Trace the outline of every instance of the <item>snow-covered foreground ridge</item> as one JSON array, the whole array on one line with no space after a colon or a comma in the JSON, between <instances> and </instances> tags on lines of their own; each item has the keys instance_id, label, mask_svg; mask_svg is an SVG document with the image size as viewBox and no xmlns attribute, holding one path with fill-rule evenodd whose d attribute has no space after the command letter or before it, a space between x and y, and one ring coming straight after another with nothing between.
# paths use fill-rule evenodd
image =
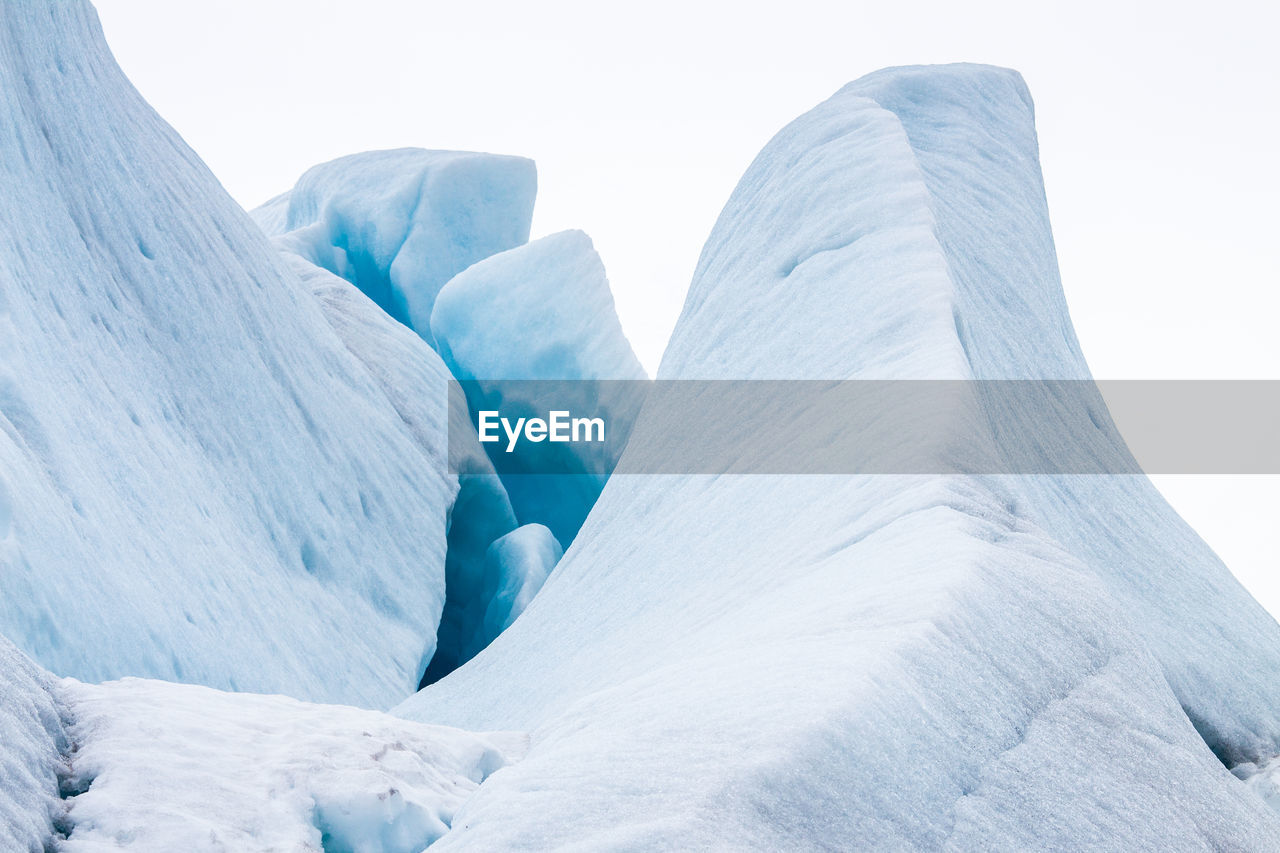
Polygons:
<instances>
[{"instance_id":1,"label":"snow-covered foreground ridge","mask_svg":"<svg viewBox=\"0 0 1280 853\"><path fill-rule=\"evenodd\" d=\"M480 728L515 727L533 731L529 757L478 790L440 846L634 848L1269 849L1280 835L1280 820L1219 762L1257 761L1280 750L1280 629L1143 479L1115 477L723 477L614 477L543 591L524 615L475 660L397 709L412 718ZM777 134L742 178L704 249L684 308L658 378L1068 378L1089 376L1066 312L1049 228L1029 96L1017 73L978 66L890 69L854 83ZM1017 431L978 397L955 402L956 433ZM1100 453L1126 453L1112 429ZM1092 412L1106 434L1105 405Z\"/></svg>"},{"instance_id":2,"label":"snow-covered foreground ridge","mask_svg":"<svg viewBox=\"0 0 1280 853\"><path fill-rule=\"evenodd\" d=\"M513 502L478 445L464 487L444 469L449 367L585 377L635 372L587 238L572 234L527 245L533 165L520 158L411 150L352 156L319 167L258 215L274 246L118 72L87 3L37 0L0 6L0 296L0 633L53 672L92 681L136 674L207 685L59 680L0 639L0 849L180 850L661 849L1272 849L1280 831L1272 800L1280 750L1280 630L1141 477L627 477L610 480L562 560L552 530L521 518ZM706 245L659 376L670 378L1086 378L1061 291L1040 177L1030 98L1016 73L976 65L885 70L852 84L781 131L743 177ZM960 433L1023 434L982 396L958 397L945 415ZM385 707L410 695L440 644L459 662L506 629L469 663L386 713L298 701L305 698ZM490 353L522 329L515 315L540 317L536 339ZM1097 400L1100 454L1124 454Z\"/></svg>"},{"instance_id":3,"label":"snow-covered foreground ridge","mask_svg":"<svg viewBox=\"0 0 1280 853\"><path fill-rule=\"evenodd\" d=\"M0 848L6 851L185 851L359 851L363 853L417 853L446 833L459 806L487 777L521 757L528 741L521 733L476 734L406 721L383 713L329 705L313 705L284 697L222 692L203 687L137 679L94 685L49 677L0 637L0 676L6 688L0 710Z\"/></svg>"}]
</instances>

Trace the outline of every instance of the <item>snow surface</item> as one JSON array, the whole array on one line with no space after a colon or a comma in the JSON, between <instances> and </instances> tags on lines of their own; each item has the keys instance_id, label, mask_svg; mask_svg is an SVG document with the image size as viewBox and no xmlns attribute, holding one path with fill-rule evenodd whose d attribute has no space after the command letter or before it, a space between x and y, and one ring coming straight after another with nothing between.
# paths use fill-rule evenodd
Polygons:
<instances>
[{"instance_id":1,"label":"snow surface","mask_svg":"<svg viewBox=\"0 0 1280 853\"><path fill-rule=\"evenodd\" d=\"M603 263L585 232L571 230L553 234L482 260L455 276L439 293L431 317L431 332L439 350L456 379L476 381L468 386L472 408L546 415L539 407L547 396L535 387L490 380L634 380L647 378L619 323ZM517 457L528 457L530 470L566 472L562 474L504 473L503 479L520 522L545 524L568 548L608 478L597 473L609 470L616 461L604 445L587 443L534 445L527 442L515 451ZM557 400L575 411L603 417L616 438L628 433L636 415L637 394L624 386L582 385L582 405L573 409L574 385L565 383ZM490 444L490 454L505 452L498 444Z\"/></svg>"},{"instance_id":2,"label":"snow surface","mask_svg":"<svg viewBox=\"0 0 1280 853\"><path fill-rule=\"evenodd\" d=\"M487 783L465 804L439 848L718 849L1270 849L1280 834L1278 817L1213 755L1196 726L1222 756L1274 754L1280 710L1280 631L1145 485L1049 478L1022 487L998 477L613 477L571 548L524 615L474 660L396 709L409 718L479 728L529 728L533 744L525 761ZM853 84L780 131L745 174L707 243L659 378L943 378L1087 376L1061 297L1038 165L1030 98L1018 74L963 65L885 71ZM1009 427L971 396L951 406L957 435ZM1156 524L1134 545L1138 520Z\"/></svg>"},{"instance_id":3,"label":"snow surface","mask_svg":"<svg viewBox=\"0 0 1280 853\"><path fill-rule=\"evenodd\" d=\"M1280 757L1276 757L1260 767L1250 762L1232 768L1232 772L1241 779L1273 809L1280 813Z\"/></svg>"},{"instance_id":4,"label":"snow surface","mask_svg":"<svg viewBox=\"0 0 1280 853\"><path fill-rule=\"evenodd\" d=\"M321 306L258 228L119 73L88 3L33 1L0 6L0 154L0 444L0 633L57 674L97 680L132 674L387 708L417 687L445 598L446 519L458 485L439 465L445 438L403 418L404 406L389 398L385 379L354 351L395 350L390 319L350 325L364 345L336 334ZM396 383L421 367L425 378L445 375L438 365L397 368Z\"/></svg>"},{"instance_id":5,"label":"snow surface","mask_svg":"<svg viewBox=\"0 0 1280 853\"><path fill-rule=\"evenodd\" d=\"M430 318L436 294L453 276L485 257L527 242L536 192L536 171L531 159L499 155L408 148L351 155L310 168L292 190L260 207L253 215L267 233L278 237L277 244L354 283L388 313L430 340Z\"/></svg>"},{"instance_id":6,"label":"snow surface","mask_svg":"<svg viewBox=\"0 0 1280 853\"><path fill-rule=\"evenodd\" d=\"M53 679L0 636L0 772L0 850L37 853L46 849L46 843L55 833L53 819L60 811L58 774L65 764L63 754L68 744L60 712L50 691Z\"/></svg>"},{"instance_id":7,"label":"snow surface","mask_svg":"<svg viewBox=\"0 0 1280 853\"><path fill-rule=\"evenodd\" d=\"M164 851L351 851L355 853L417 853L446 832L459 805L491 774L519 758L526 747L525 736L515 733L479 735L447 728L417 724L372 711L304 703L284 697L226 693L203 687L136 679L96 685L66 680L56 689L74 723L69 728L76 745L67 785L80 793L67 801L68 838L58 849L71 853L111 850Z\"/></svg>"}]
</instances>

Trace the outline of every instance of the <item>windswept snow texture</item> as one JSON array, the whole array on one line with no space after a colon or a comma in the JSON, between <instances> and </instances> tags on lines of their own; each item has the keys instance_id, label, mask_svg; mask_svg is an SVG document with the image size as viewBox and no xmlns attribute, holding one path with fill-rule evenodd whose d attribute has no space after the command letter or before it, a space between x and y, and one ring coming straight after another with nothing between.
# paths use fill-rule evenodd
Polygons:
<instances>
[{"instance_id":1,"label":"windswept snow texture","mask_svg":"<svg viewBox=\"0 0 1280 853\"><path fill-rule=\"evenodd\" d=\"M431 332L453 375L460 380L475 380L485 399L469 401L473 408L546 416L535 404L539 401L509 398L521 385L486 380L635 380L647 377L619 324L604 266L585 232L562 231L480 261L454 277L440 292L431 316ZM570 444L526 444L515 452L529 458L529 470L567 472L562 474L510 474L502 477L521 523L544 523L568 548L607 479L595 472L610 469L617 459L600 460L604 445L581 442ZM610 393L617 386L584 384L581 411L603 417L615 437L628 433L636 415L636 396L631 389ZM504 453L503 445L489 444L490 453Z\"/></svg>"},{"instance_id":2,"label":"windswept snow texture","mask_svg":"<svg viewBox=\"0 0 1280 853\"><path fill-rule=\"evenodd\" d=\"M55 831L53 820L62 811L59 799L59 773L64 767L63 753L67 746L61 715L50 692L53 679L28 659L4 638L0 636L0 850L37 853L49 849Z\"/></svg>"},{"instance_id":3,"label":"windswept snow texture","mask_svg":"<svg viewBox=\"0 0 1280 853\"><path fill-rule=\"evenodd\" d=\"M1037 158L1030 93L1015 75L993 76L974 69L951 71L951 85L939 86L933 69L906 69L876 73L844 89L840 98L867 97L897 116L909 140L928 192L935 233L951 274L956 331L972 376L979 379L1091 378L1069 318L1057 267ZM1226 764L1261 760L1280 752L1280 626L1239 584L1215 554L1177 514L1145 477L1008 477L990 487L1007 495L1020 515L1039 525L1100 577L1161 664L1174 693L1209 745ZM1120 470L1128 455L1099 394L1092 411L1063 413L1075 422L1074 435L1098 434L1099 470ZM1039 436L1001 411L985 411L992 430L1011 454L1034 448Z\"/></svg>"},{"instance_id":4,"label":"windswept snow texture","mask_svg":"<svg viewBox=\"0 0 1280 853\"><path fill-rule=\"evenodd\" d=\"M0 632L55 673L97 680L133 674L386 708L416 688L444 600L445 518L457 485L443 471L428 428L408 423L377 375L332 328L318 302L178 136L146 105L115 66L88 3L33 0L0 7L0 186L0 590ZM359 332L373 349L385 331L371 326Z\"/></svg>"},{"instance_id":5,"label":"windswept snow texture","mask_svg":"<svg viewBox=\"0 0 1280 853\"><path fill-rule=\"evenodd\" d=\"M400 149L351 155L310 168L291 191L274 199L253 212L259 224L280 246L356 284L385 311L430 341L430 316L436 295L450 278L479 260L527 242L536 190L536 173L533 161L520 157L464 152Z\"/></svg>"},{"instance_id":6,"label":"windswept snow texture","mask_svg":"<svg viewBox=\"0 0 1280 853\"><path fill-rule=\"evenodd\" d=\"M97 685L65 680L57 690L74 722L70 730L77 746L68 783L81 793L68 801L69 838L58 848L68 853L127 850L151 853L174 851L352 851L356 853L418 853L446 832L459 806L488 776L521 756L527 739L515 732L483 735L405 721L380 713L339 706L311 705L283 697L224 693L207 688L136 679Z\"/></svg>"},{"instance_id":7,"label":"windswept snow texture","mask_svg":"<svg viewBox=\"0 0 1280 853\"><path fill-rule=\"evenodd\" d=\"M957 477L613 477L571 548L524 615L473 661L397 709L410 718L480 728L532 729L529 757L485 785L461 810L440 849L578 846L583 849L1270 849L1280 822L1208 749L1180 704L1224 753L1268 750L1280 709L1277 631L1207 551L1172 552L1191 537L1146 487L1096 478L1088 494L1063 477L1024 487L1011 480ZM852 85L780 131L745 174L706 245L659 378L944 378L1084 375L1059 288L1038 165L1030 99L1016 72L965 65L885 71ZM976 398L957 397L951 412L957 437L1007 427ZM1133 538L1137 518L1160 526ZM1085 494L1101 504L1079 512Z\"/></svg>"}]
</instances>

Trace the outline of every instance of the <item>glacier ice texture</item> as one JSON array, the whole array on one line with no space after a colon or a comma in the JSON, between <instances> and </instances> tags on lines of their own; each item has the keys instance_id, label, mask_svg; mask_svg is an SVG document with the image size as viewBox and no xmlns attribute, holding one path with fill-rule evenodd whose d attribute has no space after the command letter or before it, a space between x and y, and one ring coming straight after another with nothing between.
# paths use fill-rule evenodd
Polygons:
<instances>
[{"instance_id":1,"label":"glacier ice texture","mask_svg":"<svg viewBox=\"0 0 1280 853\"><path fill-rule=\"evenodd\" d=\"M450 374L438 355L411 330L392 321L385 312L349 282L287 251L284 259L316 297L335 332L372 375L405 425L412 431L420 446L428 451L433 470L445 470L446 439L452 434L452 467L456 471L457 493L448 511L444 576L445 598L434 642L426 649L418 669L428 683L452 670L462 659L459 647L473 642L473 634L485 632L480 623L493 588L485 586L489 545L518 526L507 492L478 441L466 413L446 404Z\"/></svg>"},{"instance_id":2,"label":"glacier ice texture","mask_svg":"<svg viewBox=\"0 0 1280 853\"><path fill-rule=\"evenodd\" d=\"M250 220L120 74L84 1L0 4L0 235L0 636L0 730L0 847L7 849L486 849L1274 849L1280 735L1280 630L1142 477L632 476L611 478L562 557L560 534L521 515L477 441L459 477L447 472L445 434L458 429L443 392L451 374L582 378L634 371L594 249L574 231L525 244L537 176L525 159L410 149L353 156L318 167ZM658 377L676 379L1087 378L1057 275L1028 91L1013 71L960 65L886 70L853 83L780 131L745 173L708 240ZM1034 437L977 391L949 400L940 421L1034 449ZM1099 398L1087 413L1101 462L1127 453ZM385 708L410 693L438 658L440 670L471 660L387 713L302 702L301 698Z\"/></svg>"},{"instance_id":3,"label":"glacier ice texture","mask_svg":"<svg viewBox=\"0 0 1280 853\"><path fill-rule=\"evenodd\" d=\"M399 361L412 355L387 338L400 328L388 316L349 328L361 341L344 340L298 275L176 134L138 95L111 59L94 12L85 2L34 2L0 6L0 108L8 118L0 133L0 474L0 632L50 670L90 681L137 675L386 708L415 689L432 649L445 595L446 524L459 484L444 468L444 433L410 423L363 351L390 347ZM447 376L438 360L421 366L426 378Z\"/></svg>"},{"instance_id":4,"label":"glacier ice texture","mask_svg":"<svg viewBox=\"0 0 1280 853\"><path fill-rule=\"evenodd\" d=\"M430 318L436 294L455 274L491 255L527 242L537 185L534 163L522 157L465 152L399 149L352 154L308 169L292 189L257 209L253 215L267 233L277 238L278 245L354 283L389 314L430 340Z\"/></svg>"},{"instance_id":5,"label":"glacier ice texture","mask_svg":"<svg viewBox=\"0 0 1280 853\"><path fill-rule=\"evenodd\" d=\"M411 718L471 727L529 729L533 743L526 760L488 782L466 804L441 849L532 847L738 849L1269 849L1280 832L1280 819L1222 763L1280 752L1280 630L1141 478L851 477L613 477L565 557L525 613L474 660L396 709ZM1041 181L1030 96L1017 73L980 66L889 69L854 83L780 131L744 174L705 247L658 378L941 379L1087 376L1061 293ZM948 410L958 436L1011 429L975 395L959 395Z\"/></svg>"}]
</instances>

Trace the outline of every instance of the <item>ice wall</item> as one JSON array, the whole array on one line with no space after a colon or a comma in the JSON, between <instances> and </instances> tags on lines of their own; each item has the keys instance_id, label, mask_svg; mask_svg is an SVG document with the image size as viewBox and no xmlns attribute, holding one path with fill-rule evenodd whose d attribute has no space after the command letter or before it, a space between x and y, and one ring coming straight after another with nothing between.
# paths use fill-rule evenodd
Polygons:
<instances>
[{"instance_id":1,"label":"ice wall","mask_svg":"<svg viewBox=\"0 0 1280 853\"><path fill-rule=\"evenodd\" d=\"M430 434L408 423L378 377L335 331L315 297L171 128L148 107L115 66L88 3L35 1L0 6L0 147L0 533L0 632L54 672L95 680L131 674L387 707L414 690L431 649L444 597L446 517L457 486L439 464ZM370 326L363 333L371 346L386 332Z\"/></svg>"}]
</instances>

